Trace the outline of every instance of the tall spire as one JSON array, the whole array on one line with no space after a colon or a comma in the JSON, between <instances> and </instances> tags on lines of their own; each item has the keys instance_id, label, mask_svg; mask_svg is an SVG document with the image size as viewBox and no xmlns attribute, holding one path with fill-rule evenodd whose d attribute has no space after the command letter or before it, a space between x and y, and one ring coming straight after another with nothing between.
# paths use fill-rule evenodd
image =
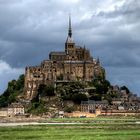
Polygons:
<instances>
[{"instance_id":1,"label":"tall spire","mask_svg":"<svg viewBox=\"0 0 140 140\"><path fill-rule=\"evenodd\" d=\"M100 64L100 60L98 56L97 60L97 64L101 65Z\"/></svg>"},{"instance_id":2,"label":"tall spire","mask_svg":"<svg viewBox=\"0 0 140 140\"><path fill-rule=\"evenodd\" d=\"M72 31L71 22L71 15L69 13L69 26L68 35L71 39L72 35Z\"/></svg>"}]
</instances>

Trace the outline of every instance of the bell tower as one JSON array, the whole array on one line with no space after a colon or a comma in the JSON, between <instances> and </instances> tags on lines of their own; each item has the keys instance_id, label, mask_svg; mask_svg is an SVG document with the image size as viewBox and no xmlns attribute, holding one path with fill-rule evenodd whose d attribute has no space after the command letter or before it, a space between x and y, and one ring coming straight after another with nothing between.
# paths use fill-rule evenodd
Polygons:
<instances>
[{"instance_id":1,"label":"bell tower","mask_svg":"<svg viewBox=\"0 0 140 140\"><path fill-rule=\"evenodd\" d=\"M65 44L65 51L67 55L74 56L75 54L75 44L72 37L72 32L71 21L71 17L69 14L69 23L68 34Z\"/></svg>"}]
</instances>

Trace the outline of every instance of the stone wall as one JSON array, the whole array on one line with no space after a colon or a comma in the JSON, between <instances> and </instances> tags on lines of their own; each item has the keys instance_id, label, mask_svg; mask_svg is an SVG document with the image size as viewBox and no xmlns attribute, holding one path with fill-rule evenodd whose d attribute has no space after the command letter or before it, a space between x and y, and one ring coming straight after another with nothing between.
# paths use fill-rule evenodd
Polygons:
<instances>
[{"instance_id":1,"label":"stone wall","mask_svg":"<svg viewBox=\"0 0 140 140\"><path fill-rule=\"evenodd\" d=\"M92 113L85 112L75 111L77 112L69 113L64 113L64 117L96 117L96 114Z\"/></svg>"}]
</instances>

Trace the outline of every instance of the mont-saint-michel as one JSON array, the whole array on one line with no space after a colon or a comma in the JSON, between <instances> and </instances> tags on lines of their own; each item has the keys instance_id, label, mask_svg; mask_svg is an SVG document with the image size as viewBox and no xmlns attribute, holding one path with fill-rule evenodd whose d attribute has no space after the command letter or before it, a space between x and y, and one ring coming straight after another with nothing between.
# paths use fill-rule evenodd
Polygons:
<instances>
[{"instance_id":1,"label":"mont-saint-michel","mask_svg":"<svg viewBox=\"0 0 140 140\"><path fill-rule=\"evenodd\" d=\"M47 0L0 0L0 140L140 140L140 72L140 0Z\"/></svg>"},{"instance_id":2,"label":"mont-saint-michel","mask_svg":"<svg viewBox=\"0 0 140 140\"><path fill-rule=\"evenodd\" d=\"M8 16L5 13L0 15L5 15L0 20L4 21L8 18L11 21L14 19L9 17L14 10L14 16L18 15L20 19L16 18L15 22L13 22L14 28L10 25L4 28L0 26L0 45L4 43L4 47L12 44L14 48L13 38L16 38L20 49L22 50L22 46L27 45L28 48L23 56L19 53L15 63L19 66L23 63L20 58L19 62L18 59L21 55L24 60L27 52L27 61L32 59L36 62L29 65L24 66L25 71L18 79L9 81L6 89L0 97L0 140L23 139L45 140L43 139L56 140L58 139L63 140L84 140L98 139L109 140L125 140L140 139L140 97L129 89L130 86L113 84L107 77L108 73L103 60L106 58L110 59L109 53L106 53L106 47L102 50L102 55L96 58L95 52L97 55L97 42L92 45L94 52L89 44L81 45L77 44L77 37L74 37L74 30L77 30L86 23L88 23L84 30L84 40L90 38L87 42L91 39L95 41L98 40L100 46L101 37L104 41L108 36L111 43L113 42L112 34L112 27L115 27L114 34L123 45L129 45L134 41L138 40L137 34L133 34L133 41L127 36L127 33L121 35L122 30L132 31L134 25L138 25L138 23L133 25L131 19L135 20L131 16L135 13L135 17L137 17L136 11L139 11L139 1L132 2L133 0L115 2L111 8L109 6L108 0L104 1L102 6L105 7L105 11L98 9L95 14L91 16L92 10L94 9L92 4L99 3L92 0L92 3L79 0L63 1L46 1L41 1L37 0L34 2L25 0L21 2L15 0L11 2L4 1L0 2L0 10L9 9ZM79 26L75 26L69 15L67 29L65 29L63 23L61 27L65 33L65 37L60 37L64 41L62 46L57 48L58 44L55 37L50 37L55 46L49 53L47 58L46 56L42 59L38 63L35 58L47 53L43 51L39 52L33 58L30 44L36 45L39 48L42 42L43 34L41 34L33 39L29 38L28 33L24 36L27 40L26 44L20 35L24 33L18 28L23 27L22 30L26 30L28 26L34 26L34 35L40 27L44 30L50 26L44 26L50 19L46 18L46 13L42 15L41 11L36 9L45 7L45 12L55 11L57 16L62 16L63 14L57 8L63 7L66 10L74 4L78 4L74 9L79 15L83 12L81 24ZM90 34L86 34L89 32L88 28L92 29L91 25L103 34L93 39ZM120 26L117 29L119 23L126 23L120 15L122 13L127 17L129 14L130 25ZM121 58L117 57L117 61L113 59L107 62L115 65L124 66ZM23 10L27 14L29 9L31 9L30 14L34 14L32 16L28 16L28 20L23 20L26 16L21 14L22 8L25 6L29 7ZM61 19L68 21L64 17L57 20L53 12L53 20L55 19L55 25L58 25L62 22ZM7 52L5 56L0 57L1 60L11 53L14 55L13 51ZM6 65L6 70L10 67L10 73L14 71L10 65ZM15 24L19 21L23 23L23 26L18 26ZM43 20L43 26L41 26L41 16L48 20ZM104 30L98 30L98 26L100 23ZM116 46L124 51L117 42L114 42ZM121 71L122 80L126 71ZM92 7L87 14L85 9ZM13 32L15 29L18 36L14 36ZM109 36L105 35L106 26ZM41 43L36 43L38 38L41 39ZM47 41L45 43L45 51L48 46ZM124 59L128 58L125 50ZM91 19L98 21L95 25ZM123 36L128 43L124 44ZM53 28L53 23L51 17L51 28ZM105 18L107 18L107 22L104 27ZM4 35L1 37L1 33L4 29ZM7 36L12 32L12 37ZM35 16L35 22L31 20ZM49 36L50 31L47 31L47 35ZM11 40L8 42L4 41L7 39ZM131 77L135 75L133 71ZM8 32L5 31L9 26ZM31 55L29 60L28 54ZM82 8L79 4L83 4ZM46 6L50 8L46 10ZM27 32L32 36L31 32ZM28 40L32 39L32 43ZM104 46L108 46L105 42ZM54 4L60 5L58 7ZM117 18L113 19L115 15ZM6 7L4 8L5 3L6 3ZM38 14L35 14L36 10ZM111 24L115 22L117 24ZM79 36L82 41L83 39ZM117 49L116 54L119 49Z\"/></svg>"},{"instance_id":3,"label":"mont-saint-michel","mask_svg":"<svg viewBox=\"0 0 140 140\"><path fill-rule=\"evenodd\" d=\"M37 90L40 84L48 85L48 84L52 83L52 84L60 82L65 83L63 82L69 83L70 82L81 81L90 82L94 79L98 77L105 78L105 72L103 68L102 68L100 64L99 59L93 59L93 58L90 54L90 50L86 49L85 45L83 47L76 45L72 37L71 19L69 19L69 24L68 35L65 44L65 50L62 52L50 52L49 56L49 60L44 60L41 64L40 66L26 67L25 78L25 95L28 100L32 100L36 95L37 94Z\"/></svg>"},{"instance_id":4,"label":"mont-saint-michel","mask_svg":"<svg viewBox=\"0 0 140 140\"><path fill-rule=\"evenodd\" d=\"M26 116L28 113L28 116L33 115L51 117L82 117L80 116L89 117L95 117L99 115L136 115L136 116L140 114L140 98L135 94L134 94L125 86L120 87L116 85L114 87L106 78L106 73L100 62L99 58L96 59L91 56L90 52L91 51L84 46L80 46L76 44L72 36L72 32L71 17L69 17L68 34L64 46L64 51L54 51L49 53L49 60L43 60L40 65L36 66L29 66L25 68L25 75L21 75L18 80L14 80L9 82L7 90L1 95L0 106L3 107L7 107L1 109L0 114L2 116L8 117L12 117L20 115Z\"/></svg>"}]
</instances>

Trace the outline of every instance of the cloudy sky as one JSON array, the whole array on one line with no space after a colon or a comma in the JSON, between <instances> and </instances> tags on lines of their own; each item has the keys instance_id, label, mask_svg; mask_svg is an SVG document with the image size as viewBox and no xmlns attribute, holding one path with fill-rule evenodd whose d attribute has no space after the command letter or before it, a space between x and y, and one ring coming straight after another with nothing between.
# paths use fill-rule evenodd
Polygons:
<instances>
[{"instance_id":1,"label":"cloudy sky","mask_svg":"<svg viewBox=\"0 0 140 140\"><path fill-rule=\"evenodd\" d=\"M125 85L129 87L129 89L135 93L140 95L140 0L0 0L0 94L5 89L9 80L16 78L22 73L24 73L25 66L36 65L40 64L41 60L48 59L48 52L55 50L63 50L65 41L67 36L68 24L68 16L71 12L72 19L73 37L76 43L82 46L89 48L94 58L100 57L101 63L106 68L107 79L111 81L112 84Z\"/></svg>"}]
</instances>

